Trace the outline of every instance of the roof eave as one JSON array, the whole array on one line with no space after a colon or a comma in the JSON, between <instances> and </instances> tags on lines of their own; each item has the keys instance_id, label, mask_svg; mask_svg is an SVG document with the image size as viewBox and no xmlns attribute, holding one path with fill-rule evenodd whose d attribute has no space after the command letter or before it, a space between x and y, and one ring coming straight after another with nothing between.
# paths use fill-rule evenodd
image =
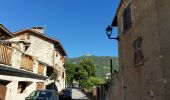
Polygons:
<instances>
[{"instance_id":1,"label":"roof eave","mask_svg":"<svg viewBox=\"0 0 170 100\"><path fill-rule=\"evenodd\" d=\"M118 25L117 22L117 16L115 16L113 20L111 25L112 27L116 27Z\"/></svg>"},{"instance_id":2,"label":"roof eave","mask_svg":"<svg viewBox=\"0 0 170 100\"><path fill-rule=\"evenodd\" d=\"M15 36L11 33L13 32L10 32L6 27L5 29L4 25L0 24L0 28L8 34L9 36L13 37Z\"/></svg>"},{"instance_id":3,"label":"roof eave","mask_svg":"<svg viewBox=\"0 0 170 100\"><path fill-rule=\"evenodd\" d=\"M117 17L119 9L120 9L123 2L123 0L121 0L119 5L116 11L116 13L112 22L111 26L116 27L118 25L117 21Z\"/></svg>"},{"instance_id":4,"label":"roof eave","mask_svg":"<svg viewBox=\"0 0 170 100\"><path fill-rule=\"evenodd\" d=\"M64 48L61 44L59 40L54 39L43 34L33 30L29 29L25 29L18 31L14 33L14 36L16 36L20 33L24 32L25 31L30 31L39 35L44 36L44 37L49 39L53 41L55 45L56 43L57 45L60 44L60 47L64 56L67 56L67 54Z\"/></svg>"},{"instance_id":5,"label":"roof eave","mask_svg":"<svg viewBox=\"0 0 170 100\"><path fill-rule=\"evenodd\" d=\"M14 36L19 35L17 34L21 33L25 31L29 31L35 33L44 37L54 42L55 43L60 43L59 40L51 38L52 37L46 36L46 35L36 31L29 29L24 29L19 31L18 31L14 33Z\"/></svg>"}]
</instances>

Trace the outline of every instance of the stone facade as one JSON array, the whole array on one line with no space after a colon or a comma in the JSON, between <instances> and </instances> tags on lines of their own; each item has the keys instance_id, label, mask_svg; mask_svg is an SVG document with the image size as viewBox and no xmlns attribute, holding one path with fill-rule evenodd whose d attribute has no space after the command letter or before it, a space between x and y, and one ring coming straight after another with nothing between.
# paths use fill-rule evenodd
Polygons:
<instances>
[{"instance_id":1,"label":"stone facade","mask_svg":"<svg viewBox=\"0 0 170 100\"><path fill-rule=\"evenodd\" d=\"M169 70L170 62L169 64L170 58L170 46L168 46L170 43L170 22L169 18L170 14L169 10L170 8L170 1L166 0L122 0L116 14L119 36L120 40L119 43L119 66L120 66L118 75L118 79L115 80L115 93L114 100L170 100L170 84L169 86L170 78L170 68ZM124 22L125 18L124 13L130 3L130 8L131 15L130 17L132 21L131 26L124 32L125 23ZM138 40L141 40L141 46L139 42L137 43Z\"/></svg>"},{"instance_id":2,"label":"stone facade","mask_svg":"<svg viewBox=\"0 0 170 100\"><path fill-rule=\"evenodd\" d=\"M40 82L45 83L45 79L36 78L36 76L41 76L45 78L46 72L46 65L44 71L44 75L42 75L38 74L38 61L36 60L34 61L33 70L32 72L25 69L21 68L21 56L23 53L19 50L15 48L13 48L7 47L11 49L12 49L11 61L11 65L10 66L8 65L0 64L1 69L0 70L1 75L0 76L0 84L4 85L7 89L6 92L6 96L5 100L24 100L29 94L35 90L36 90L37 85L37 82ZM23 83L27 84L24 89L23 87L24 92L18 92L19 88L19 82L25 82ZM45 86L41 88L44 88L45 90Z\"/></svg>"},{"instance_id":3,"label":"stone facade","mask_svg":"<svg viewBox=\"0 0 170 100\"><path fill-rule=\"evenodd\" d=\"M58 48L60 47L55 47L58 46L60 44L58 40L53 41L52 42L50 38L44 38L45 33L39 33L41 32L37 31L39 35L37 35L35 28L33 31L28 30L19 32L20 33L15 33L15 37L9 40L12 41L26 41L31 44L29 46L27 49L25 49L24 44L20 44L21 46L21 51L25 52L25 53L34 57L34 58L47 64L50 66L52 66L56 71L57 69L58 75L58 81L56 81L56 86L57 84L58 91L60 91L65 88L65 71L63 58L65 55L60 53L62 52L58 50L62 50ZM64 49L63 51L65 52ZM20 34L21 33L23 34ZM18 34L20 35L17 35Z\"/></svg>"},{"instance_id":4,"label":"stone facade","mask_svg":"<svg viewBox=\"0 0 170 100\"><path fill-rule=\"evenodd\" d=\"M0 74L1 72L0 79L0 88L6 88L6 91L2 90L0 92L2 92L6 94L5 100L24 100L29 94L35 90L39 89L43 89L47 88L48 85L53 83L54 81L55 80L51 80L51 75L55 69L59 77L55 83L58 89L58 91L60 91L65 88L65 75L64 60L64 56L66 56L66 54L61 44L56 40L49 38L43 34L38 32L27 29L16 33L15 33L13 37L9 38L5 41L2 41L0 45L0 63ZM0 95L0 99L2 99L1 97Z\"/></svg>"},{"instance_id":5,"label":"stone facade","mask_svg":"<svg viewBox=\"0 0 170 100\"><path fill-rule=\"evenodd\" d=\"M27 41L31 43L31 44L28 48L27 50L22 50L24 49L23 47L25 46L21 46L22 49L20 50L22 51L29 55L31 55L37 59L50 65L51 66L53 66L54 56L53 58L54 53L53 55L54 49L54 45L53 43L49 43L49 42L42 39L36 36L32 35L30 35L30 37ZM22 36L22 35L15 37L9 40L12 41L17 41L21 40Z\"/></svg>"}]
</instances>

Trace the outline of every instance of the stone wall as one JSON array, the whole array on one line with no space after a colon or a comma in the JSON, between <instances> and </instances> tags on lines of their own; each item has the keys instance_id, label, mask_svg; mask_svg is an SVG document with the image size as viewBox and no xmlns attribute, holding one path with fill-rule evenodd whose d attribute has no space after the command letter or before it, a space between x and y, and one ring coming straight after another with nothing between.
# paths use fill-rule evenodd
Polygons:
<instances>
[{"instance_id":1,"label":"stone wall","mask_svg":"<svg viewBox=\"0 0 170 100\"><path fill-rule=\"evenodd\" d=\"M25 39L23 40L31 43L29 47L26 51L24 51L24 47L23 43L20 43L20 45L21 51L22 51L29 55L33 56L35 62L34 65L34 71L37 71L38 69L38 67L36 67L38 64L39 63L35 61L38 60L47 64L51 66L54 66L55 69L60 69L60 71L58 79L60 81L56 82L56 86L57 85L59 91L65 88L65 78L62 78L62 72L66 73L65 72L64 63L62 63L61 59L62 55L59 53L58 55L54 49L54 43L48 42L49 41L43 38L37 36L39 35L35 35L32 33L28 33L26 34L30 34L29 39ZM16 37L15 37L9 40L13 41L17 41L22 40L23 36L24 35L20 35ZM45 70L46 72L46 67L45 68L44 72ZM45 71L45 76L46 74L46 73ZM58 68L55 68L56 67Z\"/></svg>"},{"instance_id":2,"label":"stone wall","mask_svg":"<svg viewBox=\"0 0 170 100\"><path fill-rule=\"evenodd\" d=\"M53 44L43 40L39 38L32 35L30 37L31 44L27 51L26 52L26 53L31 55L35 57L37 57L37 59L50 65L53 66L53 54L54 46Z\"/></svg>"},{"instance_id":3,"label":"stone wall","mask_svg":"<svg viewBox=\"0 0 170 100\"><path fill-rule=\"evenodd\" d=\"M46 63L52 66L53 66L54 60L53 56L54 54L54 44L51 43L46 41L47 40L44 40L36 36L30 34L30 38L27 40L25 40L31 43L30 47L26 50L25 53L30 55L41 61ZM15 37L9 40L13 41L17 41L21 40L22 36L22 35ZM21 51L24 51L22 48L24 47L21 45Z\"/></svg>"},{"instance_id":4,"label":"stone wall","mask_svg":"<svg viewBox=\"0 0 170 100\"><path fill-rule=\"evenodd\" d=\"M15 68L20 69L21 59L22 52L16 49L13 49L12 55L11 58L11 66ZM16 58L17 58L17 59L16 60Z\"/></svg>"},{"instance_id":5,"label":"stone wall","mask_svg":"<svg viewBox=\"0 0 170 100\"><path fill-rule=\"evenodd\" d=\"M170 72L169 66L170 56L169 51L170 53L170 47L168 46L170 43L170 23L168 17L170 14L168 10L170 7L170 1L166 0L131 0L132 21L132 27L125 33L123 33L122 26L122 14L126 5L125 3L123 4L122 5L118 12L118 25L119 35L121 40L119 42L119 63L120 68L119 79L120 79L118 83L122 85L120 85L118 90L119 92L118 97L119 99L114 99L116 100L120 100L120 96L121 98L125 100L169 100L170 98L170 88L169 84ZM142 45L142 51L144 58L144 64L136 65L134 63L134 50L133 45L134 41L139 37L142 37L143 40ZM123 75L122 83L121 81L121 75ZM123 90L123 95L122 93Z\"/></svg>"},{"instance_id":6,"label":"stone wall","mask_svg":"<svg viewBox=\"0 0 170 100\"><path fill-rule=\"evenodd\" d=\"M161 64L162 72L163 76L162 80L159 81L164 85L165 89L166 90L161 92L165 95L165 100L170 100L170 45L169 47L170 43L170 22L169 18L170 14L169 8L170 10L170 1L168 0L156 0L157 19L157 26L159 27L157 27L159 31L158 32L159 37L160 53L159 60L160 58Z\"/></svg>"}]
</instances>

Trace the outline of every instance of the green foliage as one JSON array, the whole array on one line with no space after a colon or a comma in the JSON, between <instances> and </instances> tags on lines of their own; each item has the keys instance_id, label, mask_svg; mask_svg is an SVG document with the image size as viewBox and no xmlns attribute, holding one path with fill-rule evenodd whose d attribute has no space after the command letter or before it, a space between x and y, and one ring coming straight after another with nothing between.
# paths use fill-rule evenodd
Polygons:
<instances>
[{"instance_id":1,"label":"green foliage","mask_svg":"<svg viewBox=\"0 0 170 100\"><path fill-rule=\"evenodd\" d=\"M110 71L110 59L112 59L113 63L113 70L118 70L118 61L117 61L118 59L114 57L108 57L102 56L104 57L90 56L81 56L83 57L76 58L72 58L66 59L66 63L67 62L71 63L70 62L75 65L76 65L74 73L74 76L71 76L76 80L77 80L82 87L87 89L90 90L91 90L93 86L98 85L105 83L104 78L105 80L106 74L107 73L111 72Z\"/></svg>"},{"instance_id":2,"label":"green foliage","mask_svg":"<svg viewBox=\"0 0 170 100\"><path fill-rule=\"evenodd\" d=\"M88 75L88 77L92 76L96 76L96 66L94 62L90 59L88 58L84 58L86 59L83 59L80 63L79 67L80 71L86 71Z\"/></svg>"},{"instance_id":3,"label":"green foliage","mask_svg":"<svg viewBox=\"0 0 170 100\"><path fill-rule=\"evenodd\" d=\"M84 80L85 80L92 76L95 76L96 74L96 66L94 62L90 59L89 58L87 59L88 58L84 59L80 62L79 67L76 68L76 70L75 77L73 77L77 80L81 80L79 79Z\"/></svg>"},{"instance_id":4,"label":"green foliage","mask_svg":"<svg viewBox=\"0 0 170 100\"><path fill-rule=\"evenodd\" d=\"M92 89L93 86L100 85L105 83L106 82L101 79L95 77L91 77L85 80L80 80L80 84L83 85L81 86L87 89Z\"/></svg>"},{"instance_id":5,"label":"green foliage","mask_svg":"<svg viewBox=\"0 0 170 100\"><path fill-rule=\"evenodd\" d=\"M105 83L105 81L99 78L94 77L90 77L89 79L91 82L93 87L95 85L100 85Z\"/></svg>"},{"instance_id":6,"label":"green foliage","mask_svg":"<svg viewBox=\"0 0 170 100\"><path fill-rule=\"evenodd\" d=\"M83 59L80 63L78 68L76 68L76 73L75 77L76 76L75 78L78 80L79 80L80 85L84 88L89 89L93 89L91 88L95 85L103 84L104 82L103 80L96 77L96 65L93 61L93 60L89 58L84 58L86 59Z\"/></svg>"},{"instance_id":7,"label":"green foliage","mask_svg":"<svg viewBox=\"0 0 170 100\"><path fill-rule=\"evenodd\" d=\"M52 79L53 80L57 80L58 78L58 74L56 70L53 70L53 71L50 76Z\"/></svg>"},{"instance_id":8,"label":"green foliage","mask_svg":"<svg viewBox=\"0 0 170 100\"><path fill-rule=\"evenodd\" d=\"M92 85L91 81L88 79L84 80L80 80L79 83L83 88L90 89Z\"/></svg>"},{"instance_id":9,"label":"green foliage","mask_svg":"<svg viewBox=\"0 0 170 100\"><path fill-rule=\"evenodd\" d=\"M67 63L65 64L66 68L66 75L67 73L66 78L67 84L71 84L74 78L75 74L76 65L72 63Z\"/></svg>"},{"instance_id":10,"label":"green foliage","mask_svg":"<svg viewBox=\"0 0 170 100\"><path fill-rule=\"evenodd\" d=\"M76 58L68 58L67 57L66 62L70 62L75 63L78 67L80 63L83 59L88 58L92 60L96 65L96 76L100 78L105 79L105 75L110 72L110 59L112 59L113 63L112 68L113 66L113 70L117 70L118 72L118 59L117 57L105 56L95 56L91 55L93 56L83 56Z\"/></svg>"},{"instance_id":11,"label":"green foliage","mask_svg":"<svg viewBox=\"0 0 170 100\"><path fill-rule=\"evenodd\" d=\"M79 75L79 79L88 79L88 72L82 69L82 71L81 69L78 73Z\"/></svg>"}]
</instances>

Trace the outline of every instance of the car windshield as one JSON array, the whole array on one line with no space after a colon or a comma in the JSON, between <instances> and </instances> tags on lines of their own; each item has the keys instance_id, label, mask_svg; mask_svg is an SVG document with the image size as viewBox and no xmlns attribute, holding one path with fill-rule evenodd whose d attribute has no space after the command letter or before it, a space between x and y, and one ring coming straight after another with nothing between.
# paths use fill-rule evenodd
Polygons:
<instances>
[{"instance_id":1,"label":"car windshield","mask_svg":"<svg viewBox=\"0 0 170 100\"><path fill-rule=\"evenodd\" d=\"M33 92L31 95L30 93L29 99L38 100L50 100L52 96L52 92L50 91L37 91Z\"/></svg>"}]
</instances>

